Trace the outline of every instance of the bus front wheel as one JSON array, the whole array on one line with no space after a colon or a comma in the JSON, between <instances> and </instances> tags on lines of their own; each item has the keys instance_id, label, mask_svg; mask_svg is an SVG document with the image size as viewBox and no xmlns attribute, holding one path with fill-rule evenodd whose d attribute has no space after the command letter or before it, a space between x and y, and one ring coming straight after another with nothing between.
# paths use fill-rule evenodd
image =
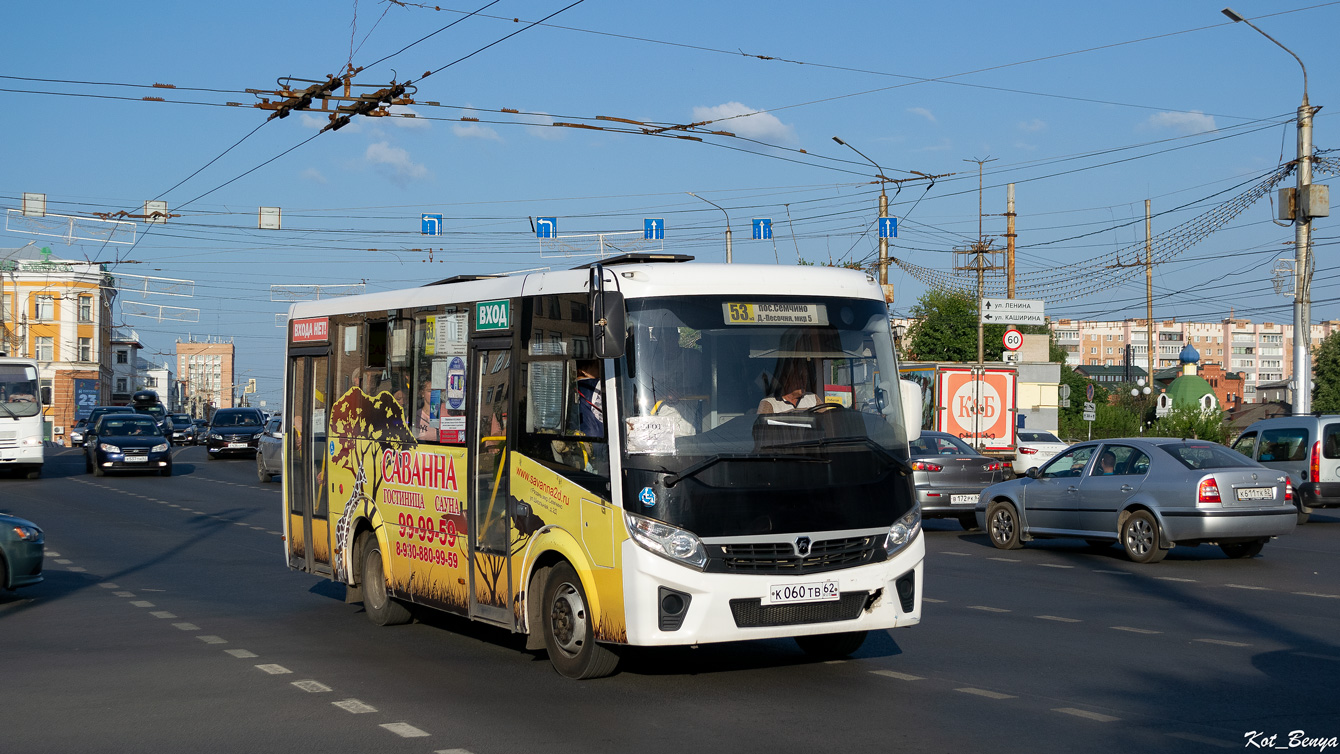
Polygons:
<instances>
[{"instance_id":1,"label":"bus front wheel","mask_svg":"<svg viewBox=\"0 0 1340 754\"><path fill-rule=\"evenodd\" d=\"M407 607L393 598L388 593L380 545L375 536L366 532L359 540L356 552L360 553L359 562L359 580L362 591L364 608L371 621L380 626L397 625L410 622L412 615Z\"/></svg>"},{"instance_id":2,"label":"bus front wheel","mask_svg":"<svg viewBox=\"0 0 1340 754\"><path fill-rule=\"evenodd\" d=\"M811 635L795 637L796 644L807 654L822 659L839 659L847 657L857 651L863 644L867 635L867 631L857 631L831 634Z\"/></svg>"},{"instance_id":3,"label":"bus front wheel","mask_svg":"<svg viewBox=\"0 0 1340 754\"><path fill-rule=\"evenodd\" d=\"M587 679L605 676L614 672L619 658L613 651L596 642L592 616L581 581L570 564L564 562L555 566L548 575L543 600L543 622L545 645L552 664L561 675L574 679Z\"/></svg>"}]
</instances>

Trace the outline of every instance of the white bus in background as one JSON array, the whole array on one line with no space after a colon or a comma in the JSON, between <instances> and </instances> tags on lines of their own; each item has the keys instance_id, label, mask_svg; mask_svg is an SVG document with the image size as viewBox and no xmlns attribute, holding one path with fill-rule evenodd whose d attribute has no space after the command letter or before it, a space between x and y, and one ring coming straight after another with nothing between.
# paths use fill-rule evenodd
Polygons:
<instances>
[{"instance_id":1,"label":"white bus in background","mask_svg":"<svg viewBox=\"0 0 1340 754\"><path fill-rule=\"evenodd\" d=\"M19 469L30 479L39 479L44 461L44 425L37 363L31 359L0 356L0 470Z\"/></svg>"}]
</instances>

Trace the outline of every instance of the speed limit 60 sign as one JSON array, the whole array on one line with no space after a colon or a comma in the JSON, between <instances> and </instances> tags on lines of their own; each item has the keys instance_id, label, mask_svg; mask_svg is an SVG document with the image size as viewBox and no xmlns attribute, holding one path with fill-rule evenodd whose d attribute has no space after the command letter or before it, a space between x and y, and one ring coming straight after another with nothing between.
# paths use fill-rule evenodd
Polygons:
<instances>
[{"instance_id":1,"label":"speed limit 60 sign","mask_svg":"<svg viewBox=\"0 0 1340 754\"><path fill-rule=\"evenodd\" d=\"M1021 332L1016 329L1009 329L1004 333L1003 340L1004 347L1009 350L1014 351L1020 349L1023 343L1023 337Z\"/></svg>"}]
</instances>

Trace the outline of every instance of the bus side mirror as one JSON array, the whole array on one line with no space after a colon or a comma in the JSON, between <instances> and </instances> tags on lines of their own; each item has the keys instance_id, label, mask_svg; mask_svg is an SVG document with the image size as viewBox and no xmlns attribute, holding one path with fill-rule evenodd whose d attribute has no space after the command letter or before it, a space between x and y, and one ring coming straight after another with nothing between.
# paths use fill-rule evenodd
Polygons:
<instances>
[{"instance_id":1,"label":"bus side mirror","mask_svg":"<svg viewBox=\"0 0 1340 754\"><path fill-rule=\"evenodd\" d=\"M923 420L923 399L921 386L912 380L900 380L900 392L902 415L908 442L914 442L920 438Z\"/></svg>"},{"instance_id":2,"label":"bus side mirror","mask_svg":"<svg viewBox=\"0 0 1340 754\"><path fill-rule=\"evenodd\" d=\"M590 282L590 308L592 315L592 340L594 356L600 359L615 359L623 356L627 337L627 317L624 298L620 291L606 291L604 285L603 267L598 264L592 266Z\"/></svg>"}]
</instances>

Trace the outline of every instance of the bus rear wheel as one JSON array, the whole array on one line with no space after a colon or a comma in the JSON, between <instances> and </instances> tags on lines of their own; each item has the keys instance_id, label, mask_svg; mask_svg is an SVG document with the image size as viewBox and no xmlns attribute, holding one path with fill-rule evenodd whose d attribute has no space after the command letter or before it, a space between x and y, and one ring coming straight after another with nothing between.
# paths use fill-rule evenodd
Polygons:
<instances>
[{"instance_id":1,"label":"bus rear wheel","mask_svg":"<svg viewBox=\"0 0 1340 754\"><path fill-rule=\"evenodd\" d=\"M796 643L805 653L820 659L839 659L847 657L857 651L865 642L867 635L867 631L859 631L831 634L811 635L795 637Z\"/></svg>"},{"instance_id":2,"label":"bus rear wheel","mask_svg":"<svg viewBox=\"0 0 1340 754\"><path fill-rule=\"evenodd\" d=\"M359 555L359 580L362 591L364 608L370 620L379 626L396 625L410 622L412 615L407 607L389 595L387 588L380 545L375 536L370 533L366 533L359 538L356 551Z\"/></svg>"},{"instance_id":3,"label":"bus rear wheel","mask_svg":"<svg viewBox=\"0 0 1340 754\"><path fill-rule=\"evenodd\" d=\"M552 664L561 675L573 679L587 679L607 676L616 670L619 659L614 652L596 641L591 611L581 582L572 566L564 562L555 566L549 573L544 590L542 612L545 645Z\"/></svg>"}]
</instances>

